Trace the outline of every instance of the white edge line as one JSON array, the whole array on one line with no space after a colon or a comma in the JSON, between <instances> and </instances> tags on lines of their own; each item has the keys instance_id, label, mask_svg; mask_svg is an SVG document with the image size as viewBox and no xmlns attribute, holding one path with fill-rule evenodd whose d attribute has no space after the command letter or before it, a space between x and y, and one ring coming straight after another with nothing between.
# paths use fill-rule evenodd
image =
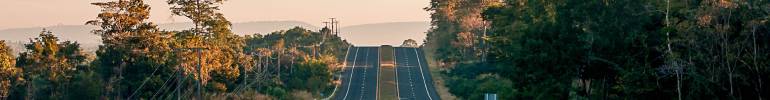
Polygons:
<instances>
[{"instance_id":1,"label":"white edge line","mask_svg":"<svg viewBox=\"0 0 770 100\"><path fill-rule=\"evenodd\" d=\"M349 78L348 85L345 95L344 94L343 100L347 100L346 99L349 93L350 87L352 83L353 73L355 72L354 68L355 70L355 65L357 57L358 51L360 49L356 48L356 51L354 56L353 67L351 69L351 73ZM347 67L346 65L345 67Z\"/></svg>"},{"instance_id":2,"label":"white edge line","mask_svg":"<svg viewBox=\"0 0 770 100\"><path fill-rule=\"evenodd\" d=\"M397 97L399 100L401 99L400 94L399 86L398 83L399 85L398 72L398 65L396 59L397 61L396 53L396 49L395 47L393 51L394 51L393 57L394 59L394 67L395 71L396 83Z\"/></svg>"},{"instance_id":3,"label":"white edge line","mask_svg":"<svg viewBox=\"0 0 770 100\"><path fill-rule=\"evenodd\" d=\"M417 48L414 48L415 53L416 55L414 56L417 56L418 66L420 68L420 72L423 79L424 86L426 91L426 95L428 95L428 98L431 100L433 100L427 86L426 80L424 75L422 66L421 65L419 54L417 51Z\"/></svg>"},{"instance_id":4,"label":"white edge line","mask_svg":"<svg viewBox=\"0 0 770 100\"><path fill-rule=\"evenodd\" d=\"M380 79L380 73L381 69L380 67L382 66L380 66L382 62L381 63L382 58L381 54L382 48L380 47L378 47L378 60L376 65L377 67L376 66L377 72L376 88L375 94L376 94L375 100L379 99L380 96L379 92L380 93L379 89L380 83L379 85Z\"/></svg>"},{"instance_id":5,"label":"white edge line","mask_svg":"<svg viewBox=\"0 0 770 100\"><path fill-rule=\"evenodd\" d=\"M343 65L342 67L344 71L344 67L347 67L348 57L349 59L350 48L354 46L349 46L346 53Z\"/></svg>"},{"instance_id":6,"label":"white edge line","mask_svg":"<svg viewBox=\"0 0 770 100\"><path fill-rule=\"evenodd\" d=\"M349 56L350 50L350 48L353 46L349 46L347 49L346 53L342 67L339 67L343 69L343 72L346 65L347 67L347 60ZM325 98L321 99L322 100L327 100L331 99L332 96L333 98L336 93L338 89L341 84L337 85L335 85L335 87L332 93L332 94Z\"/></svg>"}]
</instances>

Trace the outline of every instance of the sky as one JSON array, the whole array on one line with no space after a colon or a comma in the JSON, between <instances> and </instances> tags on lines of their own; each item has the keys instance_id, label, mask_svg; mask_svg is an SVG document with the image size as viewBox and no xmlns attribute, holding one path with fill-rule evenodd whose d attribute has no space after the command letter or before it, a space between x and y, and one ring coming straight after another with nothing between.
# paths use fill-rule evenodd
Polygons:
<instances>
[{"instance_id":1,"label":"sky","mask_svg":"<svg viewBox=\"0 0 770 100\"><path fill-rule=\"evenodd\" d=\"M364 24L390 22L425 21L430 21L429 13L421 8L428 6L429 0L227 0L221 7L221 12L232 22L267 21L300 21L319 26L323 25L322 21L327 21L331 16L340 19L340 26L346 26ZM42 27L60 25L82 25L89 20L95 19L97 14L100 12L100 8L90 5L91 2L103 2L112 0L0 0L0 29L34 27ZM163 0L145 0L152 8L150 21L156 23L189 22L186 18L172 15L168 8L170 6Z\"/></svg>"}]
</instances>

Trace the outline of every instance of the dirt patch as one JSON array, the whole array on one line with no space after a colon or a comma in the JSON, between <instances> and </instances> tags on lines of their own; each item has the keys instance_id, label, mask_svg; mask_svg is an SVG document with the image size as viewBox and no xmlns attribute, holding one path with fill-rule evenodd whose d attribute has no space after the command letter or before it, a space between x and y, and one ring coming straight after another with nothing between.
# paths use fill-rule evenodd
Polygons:
<instances>
[{"instance_id":1,"label":"dirt patch","mask_svg":"<svg viewBox=\"0 0 770 100\"><path fill-rule=\"evenodd\" d=\"M291 99L300 100L312 100L314 99L312 94L310 92L304 91L295 91L291 93L291 94L293 98Z\"/></svg>"}]
</instances>

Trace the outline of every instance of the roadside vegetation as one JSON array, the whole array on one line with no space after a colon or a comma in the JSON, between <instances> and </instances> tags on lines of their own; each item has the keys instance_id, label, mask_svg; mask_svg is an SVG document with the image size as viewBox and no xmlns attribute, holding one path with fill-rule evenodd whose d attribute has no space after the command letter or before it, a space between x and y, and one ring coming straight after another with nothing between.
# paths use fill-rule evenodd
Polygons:
<instances>
[{"instance_id":1,"label":"roadside vegetation","mask_svg":"<svg viewBox=\"0 0 770 100\"><path fill-rule=\"evenodd\" d=\"M61 41L48 30L43 30L39 36L26 43L18 56L14 56L5 41L0 41L0 99L16 100L21 99L174 99L178 97L185 99L197 98L199 92L204 99L303 99L324 98L331 94L334 85L332 76L350 44L334 34L327 27L317 31L307 30L299 27L262 35L258 34L245 36L235 35L231 30L231 24L219 11L219 6L226 0L168 0L169 10L175 15L192 19L193 28L182 30L160 30L155 23L147 21L150 15L150 7L142 0L117 0L105 2L96 2L91 4L101 8L101 12L93 19L84 23L100 27L92 33L101 37L102 43L95 53L84 52L77 42Z\"/></svg>"},{"instance_id":2,"label":"roadside vegetation","mask_svg":"<svg viewBox=\"0 0 770 100\"><path fill-rule=\"evenodd\" d=\"M484 93L497 93L500 99L672 99L768 99L767 82L770 71L768 60L770 52L769 35L770 1L713 0L693 1L658 0L604 1L553 0L549 1L515 0L505 0L501 2L497 0L431 0L431 5L425 9L431 13L433 27L428 33L425 46L428 52L433 52L443 74L447 75L445 84L451 93L463 99L482 99Z\"/></svg>"}]
</instances>

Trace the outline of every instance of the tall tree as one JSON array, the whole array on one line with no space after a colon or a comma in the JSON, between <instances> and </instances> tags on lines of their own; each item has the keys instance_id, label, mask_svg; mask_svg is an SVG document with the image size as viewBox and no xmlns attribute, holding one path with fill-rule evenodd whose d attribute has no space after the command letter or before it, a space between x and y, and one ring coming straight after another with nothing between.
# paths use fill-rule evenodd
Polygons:
<instances>
[{"instance_id":1,"label":"tall tree","mask_svg":"<svg viewBox=\"0 0 770 100\"><path fill-rule=\"evenodd\" d=\"M116 1L91 3L102 8L101 13L99 13L97 19L86 22L86 24L98 26L101 28L91 31L102 37L102 44L96 52L98 58L96 62L97 69L107 81L107 92L111 98L117 99L133 97L148 97L164 83L163 79L168 79L178 68L173 67L173 60L171 60L172 50L169 45L174 40L171 36L171 32L165 32L158 30L157 25L146 21L149 17L150 6L145 4L143 0L120 0Z\"/></svg>"},{"instance_id":2,"label":"tall tree","mask_svg":"<svg viewBox=\"0 0 770 100\"><path fill-rule=\"evenodd\" d=\"M185 50L178 53L182 54L178 57L188 59L181 61L184 68L199 70L198 74L192 74L203 84L207 84L208 81L212 79L217 83L223 83L229 85L234 85L234 81L240 76L240 71L241 67L250 67L247 60L241 60L247 58L242 49L245 44L242 38L232 33L231 28L231 24L222 14L218 12L219 6L225 0L168 0L167 3L171 5L171 10L175 15L187 17L193 21L194 27L191 29L183 31L177 35L180 40L194 43L192 45L185 42L177 43L176 47L182 49L196 48L199 51ZM194 56L188 54L192 54L197 51L200 55ZM219 90L229 90L227 89L216 89Z\"/></svg>"},{"instance_id":3,"label":"tall tree","mask_svg":"<svg viewBox=\"0 0 770 100\"><path fill-rule=\"evenodd\" d=\"M660 31L663 27L661 13L648 7L656 3L645 1L571 1L567 0L545 1L507 0L506 5L485 11L486 19L492 21L492 29L490 36L491 49L490 54L490 62L498 66L502 75L512 80L524 80L512 82L516 86L515 98L559 98L563 99L572 98L603 99L620 97L651 98L641 95L656 94L654 80L656 74L655 69L660 67L663 61L660 57L662 50L656 49L661 44L662 38Z\"/></svg>"},{"instance_id":4,"label":"tall tree","mask_svg":"<svg viewBox=\"0 0 770 100\"><path fill-rule=\"evenodd\" d=\"M768 16L768 1L741 1L719 0L693 1L655 1L651 0L631 1L577 1L561 0L551 1L507 0L505 5L488 9L484 12L485 20L492 22L489 40L491 44L489 63L497 67L489 71L479 68L474 69L482 72L470 71L464 67L458 67L465 72L453 71L451 76L462 76L483 73L497 73L513 81L514 89L509 98L530 99L554 98L616 99L630 98L641 99L705 99L709 98L730 99L762 99L767 92L762 81L767 79L768 70L764 66L768 64L758 60L768 58L765 52L768 45L759 41L767 41L766 33ZM455 91L456 95L466 92ZM460 95L466 97L474 96Z\"/></svg>"},{"instance_id":5,"label":"tall tree","mask_svg":"<svg viewBox=\"0 0 770 100\"><path fill-rule=\"evenodd\" d=\"M497 6L502 3L497 0L431 0L430 6L424 9L431 12L432 24L433 27L427 32L428 36L426 44L428 51L435 51L440 61L447 63L451 65L460 61L478 61L481 56L483 45L480 45L483 41L485 34L485 27L488 26L488 22L483 20L481 13L488 7L493 6Z\"/></svg>"},{"instance_id":6,"label":"tall tree","mask_svg":"<svg viewBox=\"0 0 770 100\"><path fill-rule=\"evenodd\" d=\"M670 31L677 33L672 35L672 52L677 55L671 58L673 60L681 63L683 71L682 80L682 99L704 99L709 98L732 99L759 99L766 98L767 89L761 89L768 86L761 81L769 79L766 76L769 71L766 67L759 67L769 65L761 59L767 59L768 44L760 41L767 41L768 37L767 32L770 8L764 7L770 5L769 1L740 1L718 0L704 0L706 1L672 2L671 14L672 14Z\"/></svg>"}]
</instances>

